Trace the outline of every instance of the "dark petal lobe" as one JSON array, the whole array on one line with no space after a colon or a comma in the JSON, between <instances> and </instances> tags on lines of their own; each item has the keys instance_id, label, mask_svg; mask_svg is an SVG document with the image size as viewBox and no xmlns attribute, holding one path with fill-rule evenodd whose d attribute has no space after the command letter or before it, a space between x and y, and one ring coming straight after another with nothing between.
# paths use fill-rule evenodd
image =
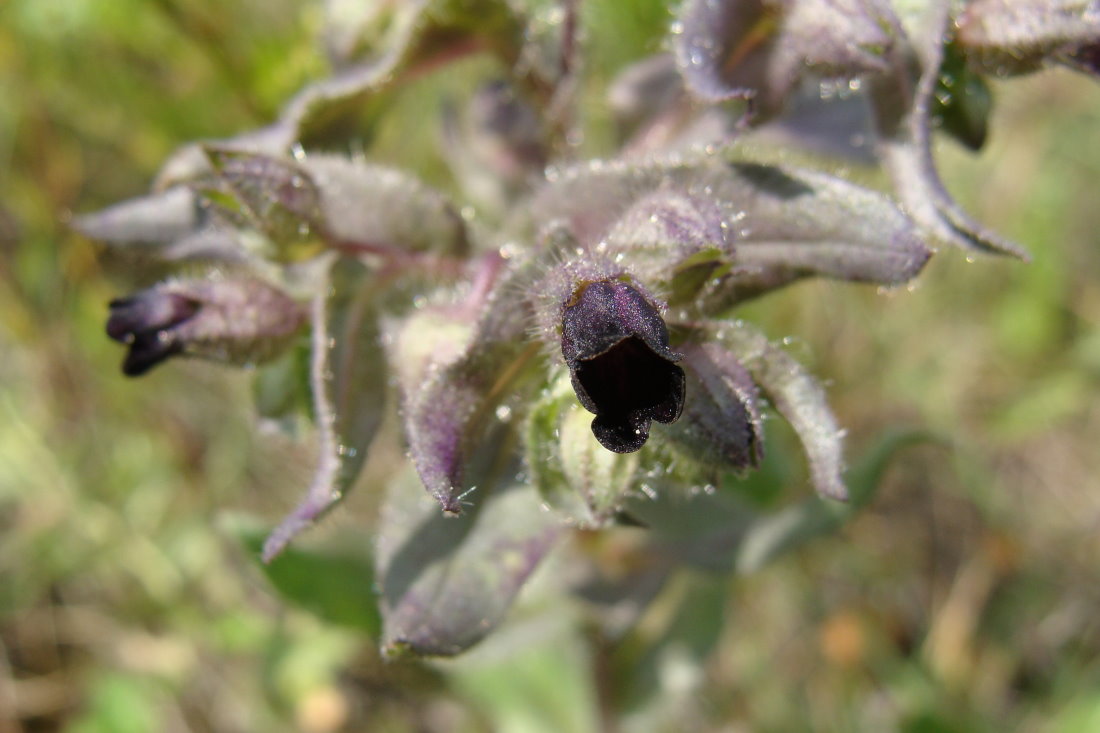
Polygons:
<instances>
[{"instance_id":1,"label":"dark petal lobe","mask_svg":"<svg viewBox=\"0 0 1100 733\"><path fill-rule=\"evenodd\" d=\"M172 356L182 353L184 344L176 338L171 331L164 330L136 335L124 360L122 370L125 375L133 377L142 375L153 367Z\"/></svg>"}]
</instances>

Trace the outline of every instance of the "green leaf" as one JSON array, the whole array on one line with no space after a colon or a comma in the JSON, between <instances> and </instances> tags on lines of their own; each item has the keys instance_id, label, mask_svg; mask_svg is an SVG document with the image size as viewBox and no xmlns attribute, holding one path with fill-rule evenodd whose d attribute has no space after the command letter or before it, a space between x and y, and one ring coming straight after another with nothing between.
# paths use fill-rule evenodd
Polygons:
<instances>
[{"instance_id":1,"label":"green leaf","mask_svg":"<svg viewBox=\"0 0 1100 733\"><path fill-rule=\"evenodd\" d=\"M987 137L989 120L993 105L992 93L984 78L967 65L965 56L955 42L945 46L944 57L933 98L931 113L934 124L972 151L980 151Z\"/></svg>"},{"instance_id":2,"label":"green leaf","mask_svg":"<svg viewBox=\"0 0 1100 733\"><path fill-rule=\"evenodd\" d=\"M501 655L498 637L495 652L478 658L465 657L448 667L448 678L457 690L470 699L486 714L494 730L534 733L559 733L563 731L593 731L599 729L595 682L592 678L591 650L578 633L548 635L541 627L532 638L508 639L513 644Z\"/></svg>"},{"instance_id":3,"label":"green leaf","mask_svg":"<svg viewBox=\"0 0 1100 733\"><path fill-rule=\"evenodd\" d=\"M751 507L732 492L719 488L687 487L673 477L666 481L654 482L651 494L645 497L632 497L625 505L626 512L653 532L653 554L671 564L681 564L719 573L727 573L734 568L734 561L743 538L756 515Z\"/></svg>"},{"instance_id":4,"label":"green leaf","mask_svg":"<svg viewBox=\"0 0 1100 733\"><path fill-rule=\"evenodd\" d=\"M737 569L742 573L754 572L775 558L804 544L813 539L833 532L851 518L873 498L891 461L901 450L914 445L937 441L934 436L922 430L894 430L883 435L848 473L849 503L841 504L816 498L809 499L770 515L763 516L752 524L745 537L737 559Z\"/></svg>"},{"instance_id":5,"label":"green leaf","mask_svg":"<svg viewBox=\"0 0 1100 733\"><path fill-rule=\"evenodd\" d=\"M296 606L312 613L324 621L364 632L374 639L380 638L381 620L375 588L373 559L367 548L367 542L362 547L355 550L334 548L323 550L289 547L271 562L256 562L262 572L281 597ZM235 531L251 556L259 560L266 533L259 528L242 523Z\"/></svg>"},{"instance_id":6,"label":"green leaf","mask_svg":"<svg viewBox=\"0 0 1100 733\"><path fill-rule=\"evenodd\" d=\"M257 414L262 418L278 420L292 417L300 411L307 412L309 403L309 357L308 348L296 346L272 361L257 368L252 387L253 399Z\"/></svg>"}]
</instances>

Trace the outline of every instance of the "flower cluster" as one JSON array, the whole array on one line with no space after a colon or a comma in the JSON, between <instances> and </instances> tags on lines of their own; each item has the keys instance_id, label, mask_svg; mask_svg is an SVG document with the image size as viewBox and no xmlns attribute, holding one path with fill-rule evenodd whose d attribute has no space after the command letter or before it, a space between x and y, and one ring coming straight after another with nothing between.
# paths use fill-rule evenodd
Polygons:
<instances>
[{"instance_id":1,"label":"flower cluster","mask_svg":"<svg viewBox=\"0 0 1100 733\"><path fill-rule=\"evenodd\" d=\"M916 277L938 244L1023 257L1023 250L977 224L952 200L934 171L930 131L937 126L973 147L982 144L988 96L957 91L983 88L985 75L1018 75L1055 62L1095 73L1100 24L1097 3L1036 0L906 3L883 0L685 0L675 12L665 51L622 70L606 92L618 139L600 160L576 160L585 120L577 105L596 91L583 72L584 37L575 1L549 15L519 0L407 0L380 4L349 22L333 16L326 36L336 73L301 90L272 125L224 141L186 146L166 163L153 193L76 220L84 235L211 275L172 280L111 303L107 335L129 346L122 371L137 376L177 354L256 367L274 414L311 403L320 455L316 475L300 505L272 532L263 555L270 560L352 488L388 409L399 410L411 469L394 476L376 547L387 651L453 655L477 641L496 624L529 574L570 527L604 527L641 518L655 530L678 510L668 498L719 485L759 465L764 451L763 413L771 409L789 422L803 443L813 486L821 496L845 499L841 434L819 383L779 347L731 314L738 304L809 276L893 286ZM318 151L343 143L366 99L386 100L404 82L472 54L489 55L501 76L485 79L466 109L447 109L440 120L438 158L453 173L450 191L434 190L410 173ZM894 183L893 197L821 171L774 163L755 130L792 129L820 151L880 161ZM308 380L285 379L284 361L308 352ZM419 483L438 504L425 508L409 483ZM745 510L722 546L751 523Z\"/></svg>"}]
</instances>

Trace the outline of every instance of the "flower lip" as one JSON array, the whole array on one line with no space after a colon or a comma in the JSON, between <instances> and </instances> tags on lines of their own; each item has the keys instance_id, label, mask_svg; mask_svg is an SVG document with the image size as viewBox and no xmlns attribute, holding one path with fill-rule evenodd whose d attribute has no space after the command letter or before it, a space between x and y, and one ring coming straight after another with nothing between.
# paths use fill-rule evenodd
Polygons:
<instances>
[{"instance_id":1,"label":"flower lip","mask_svg":"<svg viewBox=\"0 0 1100 733\"><path fill-rule=\"evenodd\" d=\"M582 405L597 415L592 424L593 434L606 449L621 453L637 451L647 442L651 420L670 424L679 417L683 407L686 381L683 370L674 363L682 357L669 349L667 328L657 309L633 285L620 281L602 281L582 285L563 312L562 352L571 373L573 387Z\"/></svg>"},{"instance_id":2,"label":"flower lip","mask_svg":"<svg viewBox=\"0 0 1100 733\"><path fill-rule=\"evenodd\" d=\"M107 335L114 340L129 345L129 350L123 364L123 373L129 376L139 376L169 357L182 352L185 344L172 332L176 327L192 318L200 310L201 304L182 295L150 289L129 297L112 300L109 305L110 313L106 329Z\"/></svg>"}]
</instances>

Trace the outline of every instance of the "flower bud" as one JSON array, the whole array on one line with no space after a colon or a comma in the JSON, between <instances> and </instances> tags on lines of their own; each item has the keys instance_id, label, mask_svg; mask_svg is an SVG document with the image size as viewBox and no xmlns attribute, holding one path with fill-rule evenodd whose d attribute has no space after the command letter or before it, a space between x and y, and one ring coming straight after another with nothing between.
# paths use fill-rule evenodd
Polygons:
<instances>
[{"instance_id":1,"label":"flower bud","mask_svg":"<svg viewBox=\"0 0 1100 733\"><path fill-rule=\"evenodd\" d=\"M562 316L562 354L570 371L573 387L581 404L597 416L592 422L593 434L606 449L620 453L632 452L641 448L648 438L650 422L672 423L680 416L685 396L685 379L683 370L675 364L682 357L670 350L667 327L656 307L636 288L624 281L607 280L583 283L566 304Z\"/></svg>"},{"instance_id":2,"label":"flower bud","mask_svg":"<svg viewBox=\"0 0 1100 733\"><path fill-rule=\"evenodd\" d=\"M763 434L758 406L758 389L749 372L731 352L719 344L705 343L685 347L684 364L689 388L682 418L670 435L671 439L699 459L737 469L757 466L763 455Z\"/></svg>"},{"instance_id":3,"label":"flower bud","mask_svg":"<svg viewBox=\"0 0 1100 733\"><path fill-rule=\"evenodd\" d=\"M130 347L122 371L129 376L139 376L171 356L182 353L226 362L243 363L262 361L277 355L290 341L306 318L301 306L277 288L255 279L211 281L176 281L160 284L130 296L112 301L106 331L109 337Z\"/></svg>"}]
</instances>

